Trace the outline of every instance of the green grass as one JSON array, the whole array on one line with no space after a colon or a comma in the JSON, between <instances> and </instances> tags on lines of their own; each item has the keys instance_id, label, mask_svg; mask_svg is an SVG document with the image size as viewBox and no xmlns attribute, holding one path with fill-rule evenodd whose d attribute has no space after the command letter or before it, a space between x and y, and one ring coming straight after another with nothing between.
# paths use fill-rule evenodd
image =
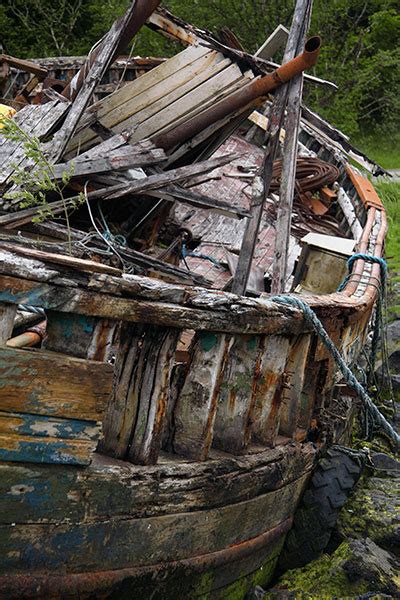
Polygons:
<instances>
[{"instance_id":1,"label":"green grass","mask_svg":"<svg viewBox=\"0 0 400 600\"><path fill-rule=\"evenodd\" d=\"M389 321L400 316L400 299L399 295L400 269L400 182L393 182L385 180L373 183L387 211L388 225L388 231L385 243L385 257L387 261L389 274L388 297L388 305Z\"/></svg>"},{"instance_id":2,"label":"green grass","mask_svg":"<svg viewBox=\"0 0 400 600\"><path fill-rule=\"evenodd\" d=\"M354 140L354 144L368 156L386 169L400 169L400 134L395 134L385 138L374 136L360 136Z\"/></svg>"},{"instance_id":3,"label":"green grass","mask_svg":"<svg viewBox=\"0 0 400 600\"><path fill-rule=\"evenodd\" d=\"M400 182L394 182L383 180L373 183L386 209L389 227L386 242L386 246L385 251L389 267L394 279L400 277Z\"/></svg>"}]
</instances>

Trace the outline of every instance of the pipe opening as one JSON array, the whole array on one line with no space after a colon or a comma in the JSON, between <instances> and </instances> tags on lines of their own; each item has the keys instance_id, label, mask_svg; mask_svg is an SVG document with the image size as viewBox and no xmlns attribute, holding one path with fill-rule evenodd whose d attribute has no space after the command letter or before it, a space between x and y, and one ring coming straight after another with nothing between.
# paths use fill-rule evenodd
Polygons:
<instances>
[{"instance_id":1,"label":"pipe opening","mask_svg":"<svg viewBox=\"0 0 400 600\"><path fill-rule=\"evenodd\" d=\"M314 52L320 48L321 44L321 40L320 36L314 36L310 38L306 41L305 47L305 51L308 52Z\"/></svg>"}]
</instances>

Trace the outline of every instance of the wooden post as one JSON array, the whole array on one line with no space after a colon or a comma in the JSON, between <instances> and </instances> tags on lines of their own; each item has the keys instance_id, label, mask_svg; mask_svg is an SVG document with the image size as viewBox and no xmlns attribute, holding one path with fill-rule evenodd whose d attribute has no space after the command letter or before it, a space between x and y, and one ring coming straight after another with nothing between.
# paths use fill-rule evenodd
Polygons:
<instances>
[{"instance_id":1,"label":"wooden post","mask_svg":"<svg viewBox=\"0 0 400 600\"><path fill-rule=\"evenodd\" d=\"M199 461L207 459L212 440L218 397L229 347L233 340L232 336L202 331L198 333L193 357L187 377L182 390L178 398L175 410L175 433L173 441L173 448L176 453Z\"/></svg>"},{"instance_id":2,"label":"wooden post","mask_svg":"<svg viewBox=\"0 0 400 600\"><path fill-rule=\"evenodd\" d=\"M272 176L272 169L279 143L279 132L283 123L284 116L290 82L278 88L275 94L271 112L270 135L262 170L255 178L253 186L251 211L252 217L248 220L243 240L232 288L233 293L245 294L253 257L265 201L268 195ZM305 22L310 12L311 0L297 0L294 16L287 43L283 63L287 62L296 56L300 51L306 29Z\"/></svg>"},{"instance_id":3,"label":"wooden post","mask_svg":"<svg viewBox=\"0 0 400 600\"><path fill-rule=\"evenodd\" d=\"M295 189L297 152L301 112L301 102L303 87L303 74L298 74L289 83L287 110L285 121L285 130L286 134L284 143L282 163L282 172L276 226L275 259L273 270L271 291L275 294L284 292L287 276L288 251L291 226L293 201ZM285 55L289 59L294 58L300 47L304 44L311 16L312 0L298 2L306 12L297 25L300 29L297 34L296 39L289 37Z\"/></svg>"},{"instance_id":4,"label":"wooden post","mask_svg":"<svg viewBox=\"0 0 400 600\"><path fill-rule=\"evenodd\" d=\"M14 321L17 309L17 305L13 304L0 303L0 346L5 345L7 341L12 335Z\"/></svg>"}]
</instances>

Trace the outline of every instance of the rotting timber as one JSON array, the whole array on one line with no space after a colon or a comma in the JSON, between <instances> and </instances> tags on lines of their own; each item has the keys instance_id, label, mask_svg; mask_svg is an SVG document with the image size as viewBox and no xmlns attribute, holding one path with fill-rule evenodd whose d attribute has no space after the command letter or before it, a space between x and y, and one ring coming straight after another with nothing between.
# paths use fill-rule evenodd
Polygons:
<instances>
[{"instance_id":1,"label":"rotting timber","mask_svg":"<svg viewBox=\"0 0 400 600\"><path fill-rule=\"evenodd\" d=\"M231 48L160 10L150 17L150 24L189 45L187 49L91 106L89 100L126 36L133 15L146 4L139 2L111 31L71 86L76 98L47 95L48 103L22 108L14 119L44 142L55 132L50 148L56 178L72 160L71 197L84 188L89 209L101 201L104 212L120 229L97 233L103 213L89 222L86 207L79 208L72 229L54 221L32 224L36 208L18 209L18 203L5 199L0 220L0 348L1 596L5 598L242 598L249 587L270 581L285 537L320 450L334 442L347 442L357 403L337 374L333 359L299 311L271 301L259 281L274 268L275 223L279 184L277 151L294 133L285 124L285 106L290 114L290 87L272 97L261 97L270 107L268 116L254 110L262 101L247 92L262 83L269 62ZM325 185L315 197L302 184L294 153L291 166L297 192L288 239L288 276L283 291L299 293L319 317L348 364L353 364L366 339L380 281L379 265L359 259L343 292L335 292L345 261L343 245L377 257L382 256L386 227L385 211L369 182L348 165L348 155L366 167L378 169L324 121L300 105L292 114L300 123L293 143L301 155L331 164L338 188ZM287 46L298 57L312 6L299 0ZM5 162L0 178L4 189L12 184L13 164L25 161L21 148L7 140L0 147ZM44 310L46 323L23 328L26 306ZM229 292L237 264L242 261L246 295ZM297 241L309 232L324 238L324 251L315 241L301 253ZM158 245L162 230L177 228L168 247ZM120 242L121 220L129 223L135 234ZM249 256L243 241L252 227L256 242ZM267 128L271 136L265 150L258 140ZM66 208L51 198L54 215ZM324 269L328 263L333 270L328 283ZM108 207L119 203L122 218ZM259 224L254 230L252 222L257 211ZM248 181L257 178L250 193Z\"/></svg>"}]
</instances>

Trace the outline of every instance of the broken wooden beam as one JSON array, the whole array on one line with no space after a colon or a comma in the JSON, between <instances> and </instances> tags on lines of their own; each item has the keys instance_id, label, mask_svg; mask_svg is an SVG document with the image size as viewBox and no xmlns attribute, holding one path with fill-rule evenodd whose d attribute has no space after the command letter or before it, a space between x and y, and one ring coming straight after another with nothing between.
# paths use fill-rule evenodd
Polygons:
<instances>
[{"instance_id":1,"label":"broken wooden beam","mask_svg":"<svg viewBox=\"0 0 400 600\"><path fill-rule=\"evenodd\" d=\"M273 265L271 293L278 294L284 292L287 279L287 269L288 255L296 177L296 167L298 148L298 139L300 127L301 103L303 88L303 77L302 73L295 76L288 85L287 109L284 124L286 134L283 145L282 162L282 171L276 222L275 258ZM290 32L284 58L294 57L305 42L312 11L312 0L298 0L295 13L297 17L297 30Z\"/></svg>"},{"instance_id":2,"label":"broken wooden beam","mask_svg":"<svg viewBox=\"0 0 400 600\"><path fill-rule=\"evenodd\" d=\"M72 100L76 97L84 83L89 69L92 70L92 66L97 63L100 56L107 55L107 68L121 54L138 31L158 6L161 0L134 0L126 12L125 15L114 22L108 35L99 42L90 54L88 58L77 74L63 92L64 97ZM104 52L109 43L110 37L112 31L118 32L118 36L109 51L108 49Z\"/></svg>"},{"instance_id":3,"label":"broken wooden beam","mask_svg":"<svg viewBox=\"0 0 400 600\"><path fill-rule=\"evenodd\" d=\"M238 294L245 294L262 215L271 184L273 163L275 159L279 144L279 134L283 123L288 93L288 82L278 89L275 94L271 110L269 138L266 152L262 169L254 179L251 205L252 219L248 219L246 230L244 235L238 263L233 282L232 291ZM300 50L299 41L307 7L307 0L298 0L295 11L287 45L284 60L292 60Z\"/></svg>"}]
</instances>

